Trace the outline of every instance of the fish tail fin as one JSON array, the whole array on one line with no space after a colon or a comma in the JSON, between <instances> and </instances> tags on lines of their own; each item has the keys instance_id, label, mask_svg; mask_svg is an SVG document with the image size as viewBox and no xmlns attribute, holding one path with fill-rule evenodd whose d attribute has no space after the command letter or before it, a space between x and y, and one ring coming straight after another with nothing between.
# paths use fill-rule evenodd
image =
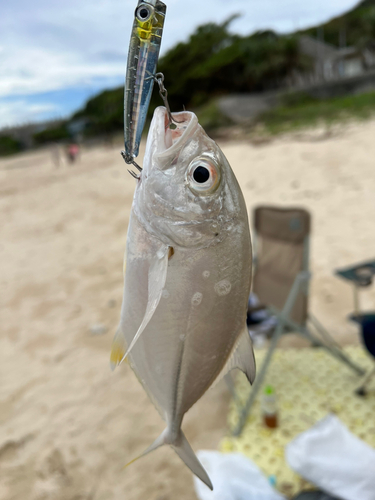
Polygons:
<instances>
[{"instance_id":1,"label":"fish tail fin","mask_svg":"<svg viewBox=\"0 0 375 500\"><path fill-rule=\"evenodd\" d=\"M147 455L158 448L165 444L167 444L167 437L166 439L168 429L165 429L159 437L145 450L142 454L128 462L124 467L125 468L137 461L139 459Z\"/></svg>"},{"instance_id":2,"label":"fish tail fin","mask_svg":"<svg viewBox=\"0 0 375 500\"><path fill-rule=\"evenodd\" d=\"M173 436L172 435L169 427L167 427L155 441L140 455L125 465L125 468L158 448L166 444L170 445L177 454L189 469L204 483L212 490L214 489L207 473L198 459L181 429L177 437Z\"/></svg>"},{"instance_id":3,"label":"fish tail fin","mask_svg":"<svg viewBox=\"0 0 375 500\"><path fill-rule=\"evenodd\" d=\"M211 490L213 490L213 486L209 477L207 473L198 459L190 445L187 439L182 431L180 431L178 438L174 443L170 443L172 447L177 454L190 470Z\"/></svg>"}]
</instances>

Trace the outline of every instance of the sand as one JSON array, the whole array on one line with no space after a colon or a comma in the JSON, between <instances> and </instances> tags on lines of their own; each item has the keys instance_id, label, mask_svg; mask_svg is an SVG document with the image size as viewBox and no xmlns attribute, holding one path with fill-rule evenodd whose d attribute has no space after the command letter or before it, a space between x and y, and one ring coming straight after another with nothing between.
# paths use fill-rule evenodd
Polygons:
<instances>
[{"instance_id":1,"label":"sand","mask_svg":"<svg viewBox=\"0 0 375 500\"><path fill-rule=\"evenodd\" d=\"M97 147L83 150L81 161L72 167L63 163L58 169L53 165L51 151L45 150L0 160L0 329L0 500L121 500L188 500L195 498L191 474L170 448L161 449L124 470L125 463L146 448L163 429L163 423L128 366L124 365L113 373L109 369L110 344L118 321L122 295L122 261L135 182L127 172L119 153L120 145L114 147ZM342 344L358 342L358 330L345 319L353 308L351 287L333 275L333 269L375 257L375 121L344 127L327 137L316 132L281 138L267 144L253 145L245 141L220 143L242 186L249 210L260 203L303 206L312 211L314 224L311 250L312 280L312 310ZM215 448L226 431L226 414L229 397L224 385L220 384L203 397L187 416L183 427L194 449ZM374 290L362 292L363 308L374 308Z\"/></svg>"}]
</instances>

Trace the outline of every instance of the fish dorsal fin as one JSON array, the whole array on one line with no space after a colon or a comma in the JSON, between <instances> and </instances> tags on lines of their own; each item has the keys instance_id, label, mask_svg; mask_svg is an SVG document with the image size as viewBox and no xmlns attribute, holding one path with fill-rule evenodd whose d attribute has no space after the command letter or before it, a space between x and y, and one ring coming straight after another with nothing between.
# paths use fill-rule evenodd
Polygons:
<instances>
[{"instance_id":1,"label":"fish dorsal fin","mask_svg":"<svg viewBox=\"0 0 375 500\"><path fill-rule=\"evenodd\" d=\"M256 368L255 360L252 343L246 324L240 335L226 364L215 381L215 385L227 374L234 369L239 369L244 373L251 384L252 384L255 378Z\"/></svg>"},{"instance_id":2,"label":"fish dorsal fin","mask_svg":"<svg viewBox=\"0 0 375 500\"><path fill-rule=\"evenodd\" d=\"M148 276L148 300L144 317L136 333L126 351L124 355L124 347L126 344L123 333L120 327L116 334L112 345L111 358L111 364L112 368L123 362L129 354L151 319L159 303L166 281L168 265L168 260L170 247L166 246L163 246L152 259L150 264Z\"/></svg>"}]
</instances>

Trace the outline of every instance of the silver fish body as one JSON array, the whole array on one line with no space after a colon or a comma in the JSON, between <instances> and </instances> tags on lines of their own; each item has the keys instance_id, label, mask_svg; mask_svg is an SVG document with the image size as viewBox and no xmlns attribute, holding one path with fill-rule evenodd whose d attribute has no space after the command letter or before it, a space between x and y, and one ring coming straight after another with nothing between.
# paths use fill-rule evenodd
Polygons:
<instances>
[{"instance_id":1,"label":"silver fish body","mask_svg":"<svg viewBox=\"0 0 375 500\"><path fill-rule=\"evenodd\" d=\"M158 59L161 43L166 10L166 5L159 0L139 0L135 13L129 49L124 99L124 127L125 153L128 159L137 157L139 152L139 146L146 119L153 88Z\"/></svg>"},{"instance_id":2,"label":"silver fish body","mask_svg":"<svg viewBox=\"0 0 375 500\"><path fill-rule=\"evenodd\" d=\"M150 451L163 444L170 444L192 471L210 487L211 483L181 430L183 416L205 392L225 369L237 367L245 372L250 382L255 378L255 366L251 343L246 326L246 312L251 280L251 245L246 206L240 188L226 159L217 145L204 132L193 113L186 112L175 114L179 126L175 131L169 130L165 107L156 109L149 134L143 169L136 188L128 232L124 295L119 332L115 336L112 354L112 363L117 364L128 348L130 364L167 425L166 430L146 452Z\"/></svg>"}]
</instances>

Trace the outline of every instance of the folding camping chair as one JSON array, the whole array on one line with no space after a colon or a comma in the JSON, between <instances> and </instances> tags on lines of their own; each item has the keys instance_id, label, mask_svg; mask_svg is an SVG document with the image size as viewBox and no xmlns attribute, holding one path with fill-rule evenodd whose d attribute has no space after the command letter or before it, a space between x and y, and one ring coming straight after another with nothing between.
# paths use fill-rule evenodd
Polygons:
<instances>
[{"instance_id":1,"label":"folding camping chair","mask_svg":"<svg viewBox=\"0 0 375 500\"><path fill-rule=\"evenodd\" d=\"M373 260L361 263L345 268L336 270L335 274L341 278L354 285L354 313L349 316L349 319L355 322L360 326L363 343L370 354L375 358L375 311L367 312L361 311L359 295L359 290L368 288L375 283L375 258ZM375 377L375 365L374 368L367 373L356 391L357 395L364 396L367 394L366 388L371 379Z\"/></svg>"},{"instance_id":2,"label":"folding camping chair","mask_svg":"<svg viewBox=\"0 0 375 500\"><path fill-rule=\"evenodd\" d=\"M361 330L363 343L370 354L375 358L375 314L368 314L363 316L360 320ZM366 388L372 378L375 378L375 365L372 370L370 369L361 382L359 387L356 390L356 394L360 396L366 396L367 392Z\"/></svg>"},{"instance_id":3,"label":"folding camping chair","mask_svg":"<svg viewBox=\"0 0 375 500\"><path fill-rule=\"evenodd\" d=\"M269 348L262 365L257 371L257 375L246 404L241 408L238 424L233 433L235 435L241 434L251 408L262 384L273 353L281 336L286 333L297 333L312 342L314 346L322 347L339 360L345 363L359 375L363 375L364 371L346 356L339 346L319 322L308 311L309 287L310 276L309 267L309 243L311 220L309 212L299 208L280 208L269 206L261 206L254 210L254 220L253 243L255 257L254 262L254 269L253 290L260 300L277 318L277 324L272 334ZM313 325L319 336L313 333L308 325L308 321Z\"/></svg>"}]
</instances>

